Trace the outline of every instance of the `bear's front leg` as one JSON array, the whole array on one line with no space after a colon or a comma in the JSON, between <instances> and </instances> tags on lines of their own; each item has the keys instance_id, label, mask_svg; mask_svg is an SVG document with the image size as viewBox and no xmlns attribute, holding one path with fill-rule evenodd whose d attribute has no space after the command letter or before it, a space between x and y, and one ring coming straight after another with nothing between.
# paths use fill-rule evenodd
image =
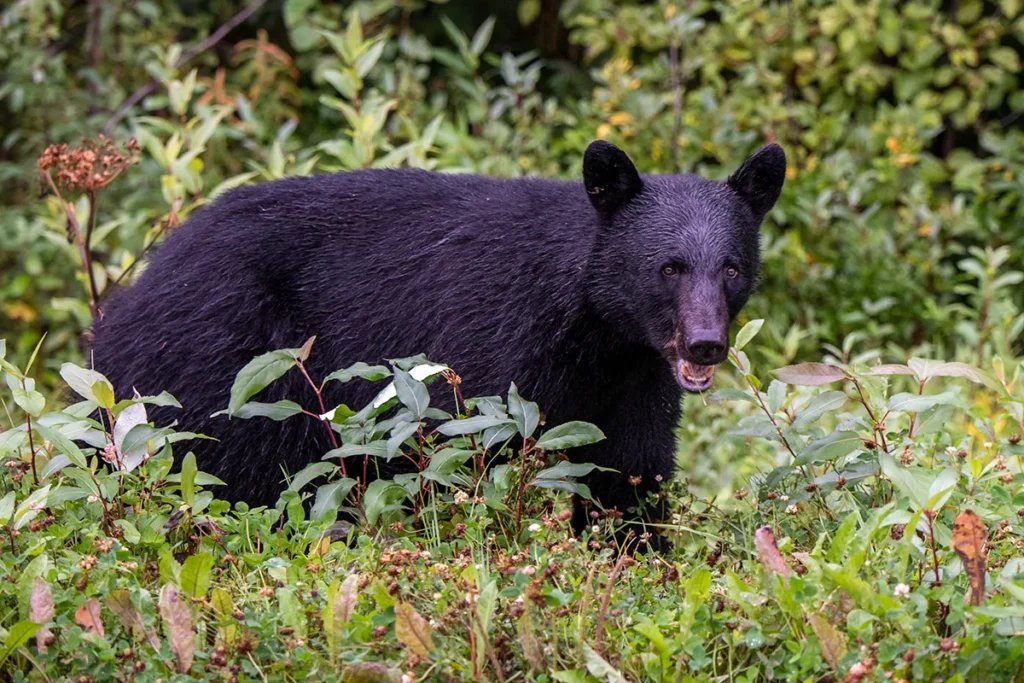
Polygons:
<instances>
[{"instance_id":1,"label":"bear's front leg","mask_svg":"<svg viewBox=\"0 0 1024 683\"><path fill-rule=\"evenodd\" d=\"M608 413L595 421L605 434L607 439L573 453L572 459L618 470L613 472L594 471L583 480L603 510L617 509L625 523L617 540L632 544L635 550L648 546L655 550L667 550L670 546L653 525L670 518L667 502L659 495L663 484L671 480L675 473L676 429L680 415L680 389L669 372L637 373ZM577 497L574 509L573 526L577 535L602 516L598 507Z\"/></svg>"}]
</instances>

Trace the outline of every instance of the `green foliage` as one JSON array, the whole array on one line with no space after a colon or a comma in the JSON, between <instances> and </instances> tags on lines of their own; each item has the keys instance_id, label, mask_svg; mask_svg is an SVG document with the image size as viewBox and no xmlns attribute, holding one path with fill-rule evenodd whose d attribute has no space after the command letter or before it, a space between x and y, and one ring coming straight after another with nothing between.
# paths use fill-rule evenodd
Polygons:
<instances>
[{"instance_id":1,"label":"green foliage","mask_svg":"<svg viewBox=\"0 0 1024 683\"><path fill-rule=\"evenodd\" d=\"M0 580L0 677L19 681L63 678L291 680L312 676L357 680L523 678L542 681L701 680L1017 681L1024 652L1024 553L1022 315L1024 185L1023 6L1017 0L871 3L570 0L503 3L290 0L266 4L211 49L188 53L244 7L241 1L112 3L23 0L0 9L0 375ZM784 144L790 165L783 195L765 223L763 286L749 305L715 394L687 399L679 431L682 478L666 487L674 517L662 526L676 546L665 558L621 559L613 544L618 519L599 514L580 539L569 530L565 493L590 496L579 480L593 466L564 462L557 452L603 438L592 424L550 425L513 384L504 397L460 398L456 416L431 406L428 384L458 381L450 370L419 357L373 367L361 362L309 383L319 397L326 382L380 381L382 391L368 407L305 405L299 395L269 405L252 399L286 372L299 373L316 346L270 351L240 373L225 411L236 419L317 420L338 443L321 461L290 475L274 510L217 501L216 480L174 445L196 436L149 422L146 405L178 406L168 393L117 402L110 382L90 369L78 337L106 296L145 267L145 255L194 211L236 185L291 176L368 167L404 166L504 176L579 177L583 149L596 136L628 149L642 172L696 172L720 179L767 139ZM988 539L980 597L970 562L952 548L965 510L976 512ZM58 158L98 148L125 155L100 181ZM121 118L117 107L152 78L155 85ZM368 485L360 480L364 464L386 473ZM104 128L116 146L95 142Z\"/></svg>"}]
</instances>

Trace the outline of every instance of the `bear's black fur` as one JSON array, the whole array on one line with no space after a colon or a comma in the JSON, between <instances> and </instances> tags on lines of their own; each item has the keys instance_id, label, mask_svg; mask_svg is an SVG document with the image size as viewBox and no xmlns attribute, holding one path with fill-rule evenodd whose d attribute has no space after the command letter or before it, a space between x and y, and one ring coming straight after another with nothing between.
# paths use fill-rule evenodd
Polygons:
<instances>
[{"instance_id":1,"label":"bear's black fur","mask_svg":"<svg viewBox=\"0 0 1024 683\"><path fill-rule=\"evenodd\" d=\"M93 365L111 379L120 397L169 390L184 408L151 411L151 415L221 440L191 444L202 469L227 481L226 498L273 505L282 489L282 467L293 474L331 448L322 425L300 415L287 420L210 418L226 407L234 376L254 356L317 337L309 364L314 379L358 361L374 362L422 353L459 371L466 396L504 394L513 380L524 397L539 403L550 425L581 419L597 424L608 438L570 455L620 471L591 476L587 482L602 504L624 512L672 476L681 391L706 389L706 368L726 360L729 326L753 289L759 270L759 224L778 198L785 175L785 155L777 144L761 149L724 183L689 175L639 176L625 152L599 140L584 155L584 183L536 179L500 179L409 170L375 170L282 180L234 190L194 215L159 247L136 284L112 298L94 324ZM256 398L262 401L293 399L316 411L314 394L299 373L291 372ZM330 405L364 406L381 387L359 380L329 388ZM580 511L575 526L587 523Z\"/></svg>"}]
</instances>

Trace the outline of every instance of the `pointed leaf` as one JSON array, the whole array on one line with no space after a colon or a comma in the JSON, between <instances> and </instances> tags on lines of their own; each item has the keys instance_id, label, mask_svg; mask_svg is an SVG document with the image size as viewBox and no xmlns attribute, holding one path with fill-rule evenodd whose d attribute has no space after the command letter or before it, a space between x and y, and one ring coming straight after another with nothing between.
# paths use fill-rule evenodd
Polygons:
<instances>
[{"instance_id":1,"label":"pointed leaf","mask_svg":"<svg viewBox=\"0 0 1024 683\"><path fill-rule=\"evenodd\" d=\"M952 547L960 556L965 572L969 578L971 589L971 603L977 606L983 605L985 594L985 581L987 566L987 529L978 515L973 510L967 509L958 514L954 523Z\"/></svg>"},{"instance_id":2,"label":"pointed leaf","mask_svg":"<svg viewBox=\"0 0 1024 683\"><path fill-rule=\"evenodd\" d=\"M75 612L75 622L87 632L96 634L102 637L106 636L100 614L101 607L98 599L94 597L89 599Z\"/></svg>"},{"instance_id":3,"label":"pointed leaf","mask_svg":"<svg viewBox=\"0 0 1024 683\"><path fill-rule=\"evenodd\" d=\"M845 376L841 368L823 363L803 363L777 369L774 373L778 379L786 384L808 386L821 385L843 380Z\"/></svg>"},{"instance_id":4,"label":"pointed leaf","mask_svg":"<svg viewBox=\"0 0 1024 683\"><path fill-rule=\"evenodd\" d=\"M602 440L606 437L599 428L589 422L573 421L558 426L545 432L536 443L536 448L543 450L558 450L591 444Z\"/></svg>"},{"instance_id":5,"label":"pointed leaf","mask_svg":"<svg viewBox=\"0 0 1024 683\"><path fill-rule=\"evenodd\" d=\"M427 657L435 648L432 638L432 631L428 621L424 618L408 603L399 603L394 607L395 615L395 631L397 639L409 650L422 657Z\"/></svg>"},{"instance_id":6,"label":"pointed leaf","mask_svg":"<svg viewBox=\"0 0 1024 683\"><path fill-rule=\"evenodd\" d=\"M164 624L165 632L171 642L171 648L176 660L176 668L178 673L186 673L190 670L194 657L194 643L192 627L192 617L189 609L180 596L176 588L171 584L166 584L161 591L158 606L160 615Z\"/></svg>"}]
</instances>

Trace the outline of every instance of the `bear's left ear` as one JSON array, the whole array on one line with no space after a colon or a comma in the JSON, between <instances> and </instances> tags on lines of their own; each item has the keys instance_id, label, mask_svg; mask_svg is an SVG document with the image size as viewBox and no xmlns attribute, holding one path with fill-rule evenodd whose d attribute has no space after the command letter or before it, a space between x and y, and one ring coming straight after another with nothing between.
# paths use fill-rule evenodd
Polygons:
<instances>
[{"instance_id":1,"label":"bear's left ear","mask_svg":"<svg viewBox=\"0 0 1024 683\"><path fill-rule=\"evenodd\" d=\"M778 200L786 176L786 156L781 146L773 143L762 148L749 157L736 172L731 175L726 182L735 191L746 200L758 218L762 219Z\"/></svg>"},{"instance_id":2,"label":"bear's left ear","mask_svg":"<svg viewBox=\"0 0 1024 683\"><path fill-rule=\"evenodd\" d=\"M642 181L632 162L625 153L614 145L604 140L596 140L589 145L585 153L583 165L583 174L585 187L592 203L599 212L606 215L612 214L638 194L642 187Z\"/></svg>"}]
</instances>

